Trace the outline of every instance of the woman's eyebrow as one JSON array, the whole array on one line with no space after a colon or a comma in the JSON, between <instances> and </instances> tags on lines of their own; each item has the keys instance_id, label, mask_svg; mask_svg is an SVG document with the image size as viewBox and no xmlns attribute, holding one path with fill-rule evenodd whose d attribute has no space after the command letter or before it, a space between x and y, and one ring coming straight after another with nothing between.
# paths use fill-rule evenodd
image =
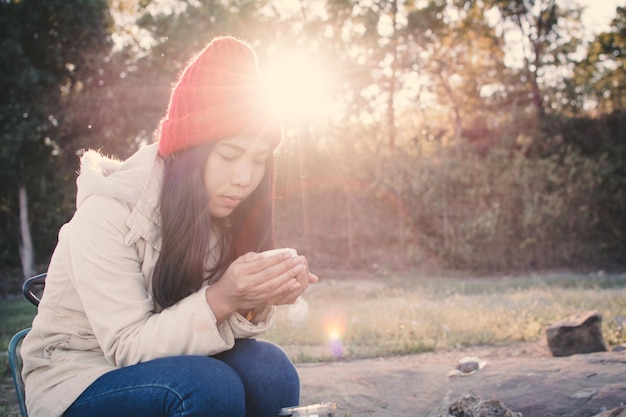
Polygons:
<instances>
[{"instance_id":1,"label":"woman's eyebrow","mask_svg":"<svg viewBox=\"0 0 626 417\"><path fill-rule=\"evenodd\" d=\"M225 142L223 142L218 145L220 146L229 148L241 153L245 153L247 150L247 148L233 143ZM259 150L254 153L256 155L265 155L271 153L271 147L266 148L268 149L263 149Z\"/></svg>"},{"instance_id":2,"label":"woman's eyebrow","mask_svg":"<svg viewBox=\"0 0 626 417\"><path fill-rule=\"evenodd\" d=\"M218 147L225 147L241 152L245 152L245 148L242 147L235 144L222 142L224 143L222 143L218 144Z\"/></svg>"}]
</instances>

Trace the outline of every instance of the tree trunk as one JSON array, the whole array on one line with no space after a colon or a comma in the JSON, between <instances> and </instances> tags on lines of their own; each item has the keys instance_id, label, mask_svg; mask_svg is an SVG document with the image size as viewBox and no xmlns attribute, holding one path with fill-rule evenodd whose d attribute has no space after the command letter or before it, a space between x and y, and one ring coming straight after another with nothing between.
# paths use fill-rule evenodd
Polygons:
<instances>
[{"instance_id":1,"label":"tree trunk","mask_svg":"<svg viewBox=\"0 0 626 417\"><path fill-rule=\"evenodd\" d=\"M397 18L397 0L392 0L391 5L391 10L393 30L390 41L390 45L392 57L391 68L391 75L389 79L389 86L387 106L388 128L389 129L388 136L388 144L391 149L395 148L396 137L395 114L394 97L397 89L396 82L398 61L397 40L396 30Z\"/></svg>"},{"instance_id":2,"label":"tree trunk","mask_svg":"<svg viewBox=\"0 0 626 417\"><path fill-rule=\"evenodd\" d=\"M538 75L541 63L540 59L542 52L541 44L538 41L533 43L533 51L534 55L532 67L527 65L528 77L529 81L531 85L532 99L533 105L539 116L543 118L545 115L545 111L542 94L541 90L539 86Z\"/></svg>"},{"instance_id":3,"label":"tree trunk","mask_svg":"<svg viewBox=\"0 0 626 417\"><path fill-rule=\"evenodd\" d=\"M24 279L35 275L34 256L34 252L28 216L28 199L26 187L22 181L18 180L18 189L19 211L21 242L19 249Z\"/></svg>"},{"instance_id":4,"label":"tree trunk","mask_svg":"<svg viewBox=\"0 0 626 417\"><path fill-rule=\"evenodd\" d=\"M349 261L352 261L354 258L354 229L353 206L353 198L349 188L346 181L342 179L342 184L344 189L345 199L346 205L345 206L347 222L346 227L347 234L348 256Z\"/></svg>"}]
</instances>

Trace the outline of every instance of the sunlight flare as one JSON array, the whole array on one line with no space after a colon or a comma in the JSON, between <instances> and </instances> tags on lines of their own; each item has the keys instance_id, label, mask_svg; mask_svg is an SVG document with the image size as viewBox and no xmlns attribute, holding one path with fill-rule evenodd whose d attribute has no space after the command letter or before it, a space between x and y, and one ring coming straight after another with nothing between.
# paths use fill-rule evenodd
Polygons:
<instances>
[{"instance_id":1,"label":"sunlight flare","mask_svg":"<svg viewBox=\"0 0 626 417\"><path fill-rule=\"evenodd\" d=\"M331 74L331 64L314 59L304 53L292 52L285 52L285 54L272 59L272 64L266 69L266 78L271 92L278 107L286 122L300 123L306 121L310 122L317 121L329 115L333 110L331 99L331 93L333 85Z\"/></svg>"},{"instance_id":2,"label":"sunlight flare","mask_svg":"<svg viewBox=\"0 0 626 417\"><path fill-rule=\"evenodd\" d=\"M328 350L331 355L336 358L342 357L344 354L344 347L341 339L345 331L346 322L343 314L337 312L328 316L324 322L324 326L325 334L328 335Z\"/></svg>"}]
</instances>

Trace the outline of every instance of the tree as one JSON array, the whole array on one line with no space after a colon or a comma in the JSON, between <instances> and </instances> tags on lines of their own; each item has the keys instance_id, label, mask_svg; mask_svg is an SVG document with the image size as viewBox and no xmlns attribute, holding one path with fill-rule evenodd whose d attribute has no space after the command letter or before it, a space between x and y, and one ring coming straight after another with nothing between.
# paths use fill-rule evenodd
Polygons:
<instances>
[{"instance_id":1,"label":"tree","mask_svg":"<svg viewBox=\"0 0 626 417\"><path fill-rule=\"evenodd\" d=\"M2 198L3 230L9 237L19 237L19 251L24 277L34 274L35 258L31 234L32 221L27 210L33 207L32 191L49 200L53 198L46 191L48 182L54 174L49 168L60 154L62 144L58 129L63 123L62 102L74 94L78 94L93 80L92 76L111 44L109 33L110 17L108 7L104 0L10 0L0 2L0 101L0 179L7 192ZM10 263L13 242L2 241L3 262ZM15 233L14 218L19 218L19 233Z\"/></svg>"},{"instance_id":2,"label":"tree","mask_svg":"<svg viewBox=\"0 0 626 417\"><path fill-rule=\"evenodd\" d=\"M485 0L485 5L494 7L499 11L502 21L501 27L504 33L514 34L519 41L517 52L521 52L522 66L522 72L521 81L527 85L533 107L540 117L544 115L547 109L558 106L557 102L547 103L546 96L546 90L550 88L558 89L562 87L571 70L582 39L582 24L580 20L581 8L573 6L564 9L557 0Z\"/></svg>"},{"instance_id":3,"label":"tree","mask_svg":"<svg viewBox=\"0 0 626 417\"><path fill-rule=\"evenodd\" d=\"M617 7L616 16L611 23L610 30L599 34L589 47L586 58L579 63L576 70L576 85L587 85L585 97L594 101L599 111L608 112L626 109L626 7Z\"/></svg>"}]
</instances>

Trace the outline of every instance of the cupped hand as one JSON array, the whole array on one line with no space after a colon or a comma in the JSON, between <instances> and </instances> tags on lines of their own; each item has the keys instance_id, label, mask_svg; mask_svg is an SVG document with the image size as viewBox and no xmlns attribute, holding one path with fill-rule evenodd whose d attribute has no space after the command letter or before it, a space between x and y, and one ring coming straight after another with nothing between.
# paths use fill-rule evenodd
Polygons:
<instances>
[{"instance_id":1,"label":"cupped hand","mask_svg":"<svg viewBox=\"0 0 626 417\"><path fill-rule=\"evenodd\" d=\"M297 257L304 267L298 274L295 278L300 284L300 291L296 297L290 303L296 302L297 296L301 295L307 289L309 284L318 282L319 280L318 276L311 273L308 266L308 262L305 256L299 255Z\"/></svg>"},{"instance_id":2,"label":"cupped hand","mask_svg":"<svg viewBox=\"0 0 626 417\"><path fill-rule=\"evenodd\" d=\"M250 252L237 258L227 269L219 281L207 288L205 296L219 323L235 311L244 312L266 305L277 305L293 303L306 289L309 283L318 282L318 277L308 271L308 265L305 257L282 253L265 258L257 253Z\"/></svg>"},{"instance_id":3,"label":"cupped hand","mask_svg":"<svg viewBox=\"0 0 626 417\"><path fill-rule=\"evenodd\" d=\"M305 292L309 284L318 282L319 278L314 274L310 273L306 257L299 255L289 259L295 267L290 271L295 274L292 278L300 284L287 288L287 291L279 293L273 298L269 300L267 304L278 305L289 304L293 304L297 299L301 295ZM281 255L273 255L280 257Z\"/></svg>"}]
</instances>

